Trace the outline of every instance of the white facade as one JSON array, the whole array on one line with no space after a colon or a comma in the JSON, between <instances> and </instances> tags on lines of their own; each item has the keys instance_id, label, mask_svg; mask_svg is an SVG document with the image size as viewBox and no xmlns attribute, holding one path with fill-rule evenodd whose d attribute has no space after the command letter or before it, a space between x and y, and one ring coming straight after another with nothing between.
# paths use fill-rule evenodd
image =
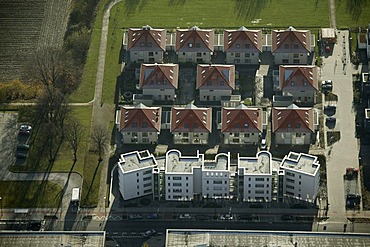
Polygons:
<instances>
[{"instance_id":1,"label":"white facade","mask_svg":"<svg viewBox=\"0 0 370 247\"><path fill-rule=\"evenodd\" d=\"M239 190L238 190L241 200L249 202L270 202L272 197L272 154L266 151L262 151L257 153L256 157L242 157L238 156L238 166Z\"/></svg>"},{"instance_id":2,"label":"white facade","mask_svg":"<svg viewBox=\"0 0 370 247\"><path fill-rule=\"evenodd\" d=\"M153 169L156 165L156 161L154 156L147 151L135 151L130 153L122 154L120 157L118 164L118 170L119 190L124 200L128 200L151 194L153 193Z\"/></svg>"},{"instance_id":3,"label":"white facade","mask_svg":"<svg viewBox=\"0 0 370 247\"><path fill-rule=\"evenodd\" d=\"M295 64L300 65L298 64L304 65L308 64L308 61L309 53L284 53L277 52L273 53L274 60L274 64L282 64L286 65L290 64L294 65Z\"/></svg>"},{"instance_id":4,"label":"white facade","mask_svg":"<svg viewBox=\"0 0 370 247\"><path fill-rule=\"evenodd\" d=\"M163 51L130 51L130 62L143 63L162 63L163 61Z\"/></svg>"},{"instance_id":5,"label":"white facade","mask_svg":"<svg viewBox=\"0 0 370 247\"><path fill-rule=\"evenodd\" d=\"M199 144L204 145L208 144L208 141L209 133L205 132L173 132L173 140L174 144Z\"/></svg>"},{"instance_id":6,"label":"white facade","mask_svg":"<svg viewBox=\"0 0 370 247\"><path fill-rule=\"evenodd\" d=\"M158 137L159 133L157 132L121 132L122 136L122 142L126 144L156 144L158 140Z\"/></svg>"},{"instance_id":7,"label":"white facade","mask_svg":"<svg viewBox=\"0 0 370 247\"><path fill-rule=\"evenodd\" d=\"M224 144L251 144L255 145L259 143L259 133L233 132L225 132L223 133L224 139Z\"/></svg>"},{"instance_id":8,"label":"white facade","mask_svg":"<svg viewBox=\"0 0 370 247\"><path fill-rule=\"evenodd\" d=\"M199 89L199 93L200 101L221 101L221 97L224 96L229 96L232 94L232 90L230 90L216 89L218 90L202 89L203 88Z\"/></svg>"},{"instance_id":9,"label":"white facade","mask_svg":"<svg viewBox=\"0 0 370 247\"><path fill-rule=\"evenodd\" d=\"M177 52L178 58L178 62L181 63L189 62L196 63L209 63L211 62L211 58L212 52Z\"/></svg>"},{"instance_id":10,"label":"white facade","mask_svg":"<svg viewBox=\"0 0 370 247\"><path fill-rule=\"evenodd\" d=\"M143 95L150 95L154 97L151 99L158 101L173 101L175 97L175 89L150 89L144 88L143 91Z\"/></svg>"},{"instance_id":11,"label":"white facade","mask_svg":"<svg viewBox=\"0 0 370 247\"><path fill-rule=\"evenodd\" d=\"M259 57L259 53L243 52L225 52L226 56L226 63L231 64L259 64L260 60Z\"/></svg>"},{"instance_id":12,"label":"white facade","mask_svg":"<svg viewBox=\"0 0 370 247\"><path fill-rule=\"evenodd\" d=\"M284 192L285 196L292 197L296 199L305 201L312 202L316 199L319 187L320 175L319 168L320 170L320 165L317 161L317 157L307 154L290 152L287 156L285 156L280 166L280 170L284 170L285 174L284 179Z\"/></svg>"},{"instance_id":13,"label":"white facade","mask_svg":"<svg viewBox=\"0 0 370 247\"><path fill-rule=\"evenodd\" d=\"M205 198L230 198L230 178L231 180L230 171L230 154L221 153L216 156L214 161L204 161L204 164L202 168L202 196Z\"/></svg>"},{"instance_id":14,"label":"white facade","mask_svg":"<svg viewBox=\"0 0 370 247\"><path fill-rule=\"evenodd\" d=\"M275 144L281 144L300 145L306 145L310 144L311 140L311 133L293 132L276 132L274 133L275 137Z\"/></svg>"}]
</instances>

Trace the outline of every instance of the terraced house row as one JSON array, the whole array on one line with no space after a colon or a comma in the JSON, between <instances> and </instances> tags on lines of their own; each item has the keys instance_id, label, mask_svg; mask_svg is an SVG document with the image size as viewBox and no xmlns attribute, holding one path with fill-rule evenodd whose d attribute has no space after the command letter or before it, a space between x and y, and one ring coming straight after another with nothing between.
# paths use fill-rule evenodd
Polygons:
<instances>
[{"instance_id":1,"label":"terraced house row","mask_svg":"<svg viewBox=\"0 0 370 247\"><path fill-rule=\"evenodd\" d=\"M263 111L261 107L248 107L242 104L236 107L223 107L219 113L220 119L212 117L212 108L208 107L197 107L192 104L185 106L177 107L172 107L170 112L166 111L162 117L162 107L148 107L142 104L135 106L122 106L119 113L117 113L116 125L119 131L122 135L122 142L126 144L153 144L158 143L158 137L163 130L169 130L173 137L173 144L208 144L209 136L213 131L220 131L222 135L222 142L225 144L246 144L259 145L260 137L267 125L267 113ZM282 144L305 145L310 144L312 139L315 139L315 134L318 124L317 116L312 107L297 107L294 103L286 107L272 107L272 132L275 136L275 144ZM217 129L212 130L213 121L217 121ZM165 117L169 115L169 119Z\"/></svg>"},{"instance_id":2,"label":"terraced house row","mask_svg":"<svg viewBox=\"0 0 370 247\"><path fill-rule=\"evenodd\" d=\"M302 153L291 152L281 160L274 159L269 151L261 151L254 157L245 157L238 155L232 159L231 153L218 153L213 160L206 160L205 155L198 152L193 156L183 156L179 150L172 149L168 151L164 157L155 157L148 151L137 151L121 154L118 164L119 176L119 189L124 201L150 195L156 200L181 201L199 200L203 198L211 198L234 199L247 202L261 202L282 201L292 198L313 203L317 196L320 177L320 165L317 161L317 157Z\"/></svg>"},{"instance_id":3,"label":"terraced house row","mask_svg":"<svg viewBox=\"0 0 370 247\"><path fill-rule=\"evenodd\" d=\"M274 30L269 34L263 34L261 30L250 30L244 27L234 30L224 30L223 34L215 34L214 30L208 29L201 29L195 26L189 29L177 29L175 33L170 33L163 29L155 29L149 26L145 26L141 28L131 28L124 34L123 41L123 48L129 52L128 62L151 63L162 63L164 53L170 51L175 51L177 55L177 61L180 63L186 62L201 63L207 63L211 62L211 56L220 51L227 53L225 62L229 64L259 64L260 60L260 54L264 51L269 51L273 54L275 64L308 64L310 56L314 50L315 42L315 36L308 30L297 30L291 26L285 30Z\"/></svg>"}]
</instances>

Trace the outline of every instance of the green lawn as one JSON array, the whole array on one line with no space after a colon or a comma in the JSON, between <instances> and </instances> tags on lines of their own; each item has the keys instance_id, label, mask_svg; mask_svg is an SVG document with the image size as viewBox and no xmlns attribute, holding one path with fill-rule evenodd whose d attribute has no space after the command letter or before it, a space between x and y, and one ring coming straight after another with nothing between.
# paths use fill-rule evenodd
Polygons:
<instances>
[{"instance_id":1,"label":"green lawn","mask_svg":"<svg viewBox=\"0 0 370 247\"><path fill-rule=\"evenodd\" d=\"M348 28L363 27L367 27L370 22L370 0L336 0L336 20L338 28Z\"/></svg>"},{"instance_id":2,"label":"green lawn","mask_svg":"<svg viewBox=\"0 0 370 247\"><path fill-rule=\"evenodd\" d=\"M0 191L2 207L5 208L53 208L58 207L61 200L62 187L52 182L46 181L0 181Z\"/></svg>"}]
</instances>

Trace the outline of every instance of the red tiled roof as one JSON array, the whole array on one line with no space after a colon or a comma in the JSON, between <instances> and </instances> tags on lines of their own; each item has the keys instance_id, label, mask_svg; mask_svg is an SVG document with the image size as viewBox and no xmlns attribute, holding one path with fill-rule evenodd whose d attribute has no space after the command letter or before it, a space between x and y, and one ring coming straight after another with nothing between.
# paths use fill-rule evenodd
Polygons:
<instances>
[{"instance_id":1,"label":"red tiled roof","mask_svg":"<svg viewBox=\"0 0 370 247\"><path fill-rule=\"evenodd\" d=\"M181 52L213 52L214 48L214 30L202 30L197 27L193 27L189 29L178 29L176 32L176 52L180 51Z\"/></svg>"},{"instance_id":2,"label":"red tiled roof","mask_svg":"<svg viewBox=\"0 0 370 247\"><path fill-rule=\"evenodd\" d=\"M310 87L318 91L318 78L317 67L312 65L307 66L281 65L279 68L279 86L280 90L286 89L293 90L303 90L308 88L306 87Z\"/></svg>"},{"instance_id":3,"label":"red tiled roof","mask_svg":"<svg viewBox=\"0 0 370 247\"><path fill-rule=\"evenodd\" d=\"M176 64L141 64L140 77L139 85L142 90L142 88L165 89L172 89L170 88L177 89L178 87L178 76L179 66Z\"/></svg>"},{"instance_id":4,"label":"red tiled roof","mask_svg":"<svg viewBox=\"0 0 370 247\"><path fill-rule=\"evenodd\" d=\"M272 33L272 52L291 52L289 53L296 52L294 53L310 52L311 50L311 34L309 30L305 30L303 31L294 29L293 27L290 27L286 30L273 30ZM298 48L294 48L294 45L298 45ZM288 45L287 49L286 50L285 45Z\"/></svg>"},{"instance_id":5,"label":"red tiled roof","mask_svg":"<svg viewBox=\"0 0 370 247\"><path fill-rule=\"evenodd\" d=\"M188 106L180 108L181 107L173 107L171 113L171 132L211 132L212 124L212 108L198 108L190 103Z\"/></svg>"},{"instance_id":6,"label":"red tiled roof","mask_svg":"<svg viewBox=\"0 0 370 247\"><path fill-rule=\"evenodd\" d=\"M243 105L241 105L236 108L222 108L222 125L221 132L251 132L258 133L262 132L262 108L250 108Z\"/></svg>"},{"instance_id":7,"label":"red tiled roof","mask_svg":"<svg viewBox=\"0 0 370 247\"><path fill-rule=\"evenodd\" d=\"M133 131L138 132L159 132L161 124L161 107L148 107L142 104L138 104L137 106L133 107L122 107L120 112L121 116L120 121L120 131L127 132Z\"/></svg>"},{"instance_id":8,"label":"red tiled roof","mask_svg":"<svg viewBox=\"0 0 370 247\"><path fill-rule=\"evenodd\" d=\"M258 52L262 52L262 31L260 30L249 30L244 27L242 27L237 30L225 30L224 33L224 51L227 52L246 52L251 51Z\"/></svg>"},{"instance_id":9,"label":"red tiled roof","mask_svg":"<svg viewBox=\"0 0 370 247\"><path fill-rule=\"evenodd\" d=\"M314 114L312 108L300 108L293 104L288 107L273 107L272 112L272 132L293 132L297 133L302 132L300 133L314 132Z\"/></svg>"},{"instance_id":10,"label":"red tiled roof","mask_svg":"<svg viewBox=\"0 0 370 247\"><path fill-rule=\"evenodd\" d=\"M197 82L196 89L230 89L230 90L235 88L235 65L220 65L198 64L197 69Z\"/></svg>"},{"instance_id":11,"label":"red tiled roof","mask_svg":"<svg viewBox=\"0 0 370 247\"><path fill-rule=\"evenodd\" d=\"M166 47L166 29L153 29L149 26L145 26L142 28L130 28L128 31L128 41L127 48L128 50L147 51L165 51Z\"/></svg>"}]
</instances>

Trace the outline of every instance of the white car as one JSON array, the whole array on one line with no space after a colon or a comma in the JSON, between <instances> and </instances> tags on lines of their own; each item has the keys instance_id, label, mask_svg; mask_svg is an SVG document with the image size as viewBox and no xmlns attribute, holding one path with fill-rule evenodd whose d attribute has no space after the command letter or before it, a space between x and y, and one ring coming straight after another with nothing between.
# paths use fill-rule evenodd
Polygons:
<instances>
[{"instance_id":1,"label":"white car","mask_svg":"<svg viewBox=\"0 0 370 247\"><path fill-rule=\"evenodd\" d=\"M233 216L230 214L224 214L220 216L220 219L223 220L233 220Z\"/></svg>"},{"instance_id":2,"label":"white car","mask_svg":"<svg viewBox=\"0 0 370 247\"><path fill-rule=\"evenodd\" d=\"M32 129L31 125L23 124L21 125L20 126L19 131L22 133L30 133Z\"/></svg>"},{"instance_id":3,"label":"white car","mask_svg":"<svg viewBox=\"0 0 370 247\"><path fill-rule=\"evenodd\" d=\"M260 148L262 150L267 150L267 143L266 139L262 139L261 141Z\"/></svg>"},{"instance_id":4,"label":"white car","mask_svg":"<svg viewBox=\"0 0 370 247\"><path fill-rule=\"evenodd\" d=\"M147 231L143 233L143 237L145 237L146 238L151 236L155 234L157 232L153 229L151 229L147 230Z\"/></svg>"},{"instance_id":5,"label":"white car","mask_svg":"<svg viewBox=\"0 0 370 247\"><path fill-rule=\"evenodd\" d=\"M193 217L189 214L181 214L180 216L179 214L179 219L190 219Z\"/></svg>"}]
</instances>

